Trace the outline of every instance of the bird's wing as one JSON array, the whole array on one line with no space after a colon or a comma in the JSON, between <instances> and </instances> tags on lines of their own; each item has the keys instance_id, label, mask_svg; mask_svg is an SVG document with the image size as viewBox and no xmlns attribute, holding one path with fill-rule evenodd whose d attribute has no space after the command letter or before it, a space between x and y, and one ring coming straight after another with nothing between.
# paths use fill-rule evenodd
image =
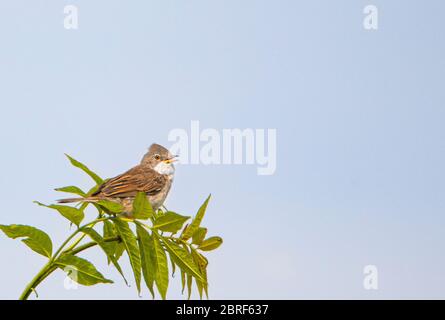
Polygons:
<instances>
[{"instance_id":1,"label":"bird's wing","mask_svg":"<svg viewBox=\"0 0 445 320\"><path fill-rule=\"evenodd\" d=\"M126 172L107 181L103 184L93 196L100 197L120 198L133 197L139 192L144 192L149 195L154 195L161 191L166 182L166 178L152 169L144 167L139 165L131 169Z\"/></svg>"}]
</instances>

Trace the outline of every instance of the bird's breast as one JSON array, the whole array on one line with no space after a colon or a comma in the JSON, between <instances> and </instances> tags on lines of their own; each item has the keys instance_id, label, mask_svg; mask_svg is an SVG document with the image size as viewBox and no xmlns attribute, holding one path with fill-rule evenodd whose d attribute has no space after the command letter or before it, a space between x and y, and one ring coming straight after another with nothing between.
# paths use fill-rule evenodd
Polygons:
<instances>
[{"instance_id":1,"label":"bird's breast","mask_svg":"<svg viewBox=\"0 0 445 320\"><path fill-rule=\"evenodd\" d=\"M167 179L166 183L162 189L161 190L161 191L154 195L148 196L147 197L153 208L155 210L162 206L170 190L173 179L173 175L172 174L171 178Z\"/></svg>"}]
</instances>

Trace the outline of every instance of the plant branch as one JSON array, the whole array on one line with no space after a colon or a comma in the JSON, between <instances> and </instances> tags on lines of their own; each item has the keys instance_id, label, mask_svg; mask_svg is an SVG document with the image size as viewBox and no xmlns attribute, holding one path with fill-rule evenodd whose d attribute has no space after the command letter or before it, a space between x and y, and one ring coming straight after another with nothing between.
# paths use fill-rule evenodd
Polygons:
<instances>
[{"instance_id":1,"label":"plant branch","mask_svg":"<svg viewBox=\"0 0 445 320\"><path fill-rule=\"evenodd\" d=\"M85 228L89 227L96 224L96 223L104 221L109 219L109 217L97 219L80 227L73 232L62 244L49 260L36 275L28 284L25 288L21 295L20 294L19 300L25 300L30 296L31 292L35 290L38 284L39 284L56 269L54 263L63 251L64 247L80 232Z\"/></svg>"},{"instance_id":2,"label":"plant branch","mask_svg":"<svg viewBox=\"0 0 445 320\"><path fill-rule=\"evenodd\" d=\"M34 291L37 283L39 283L40 278L45 274L51 265L51 263L53 262L49 261L44 266L28 284L24 290L19 298L19 300L27 300L27 299L31 293L32 292Z\"/></svg>"}]
</instances>

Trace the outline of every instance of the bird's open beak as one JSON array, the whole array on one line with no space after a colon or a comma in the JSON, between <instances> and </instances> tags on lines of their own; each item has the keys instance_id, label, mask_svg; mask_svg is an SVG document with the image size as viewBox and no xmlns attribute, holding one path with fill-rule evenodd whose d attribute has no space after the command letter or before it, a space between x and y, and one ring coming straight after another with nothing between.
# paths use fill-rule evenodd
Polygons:
<instances>
[{"instance_id":1,"label":"bird's open beak","mask_svg":"<svg viewBox=\"0 0 445 320\"><path fill-rule=\"evenodd\" d=\"M178 155L174 155L174 156L170 158L163 161L164 162L168 164L178 161L177 156L178 158Z\"/></svg>"}]
</instances>

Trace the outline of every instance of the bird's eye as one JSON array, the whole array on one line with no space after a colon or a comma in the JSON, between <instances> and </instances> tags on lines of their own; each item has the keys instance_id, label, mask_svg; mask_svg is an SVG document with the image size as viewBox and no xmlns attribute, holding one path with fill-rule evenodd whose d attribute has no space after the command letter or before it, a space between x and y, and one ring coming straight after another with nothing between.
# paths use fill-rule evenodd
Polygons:
<instances>
[{"instance_id":1,"label":"bird's eye","mask_svg":"<svg viewBox=\"0 0 445 320\"><path fill-rule=\"evenodd\" d=\"M160 155L159 154L155 154L154 157L157 161L158 160L160 159Z\"/></svg>"}]
</instances>

